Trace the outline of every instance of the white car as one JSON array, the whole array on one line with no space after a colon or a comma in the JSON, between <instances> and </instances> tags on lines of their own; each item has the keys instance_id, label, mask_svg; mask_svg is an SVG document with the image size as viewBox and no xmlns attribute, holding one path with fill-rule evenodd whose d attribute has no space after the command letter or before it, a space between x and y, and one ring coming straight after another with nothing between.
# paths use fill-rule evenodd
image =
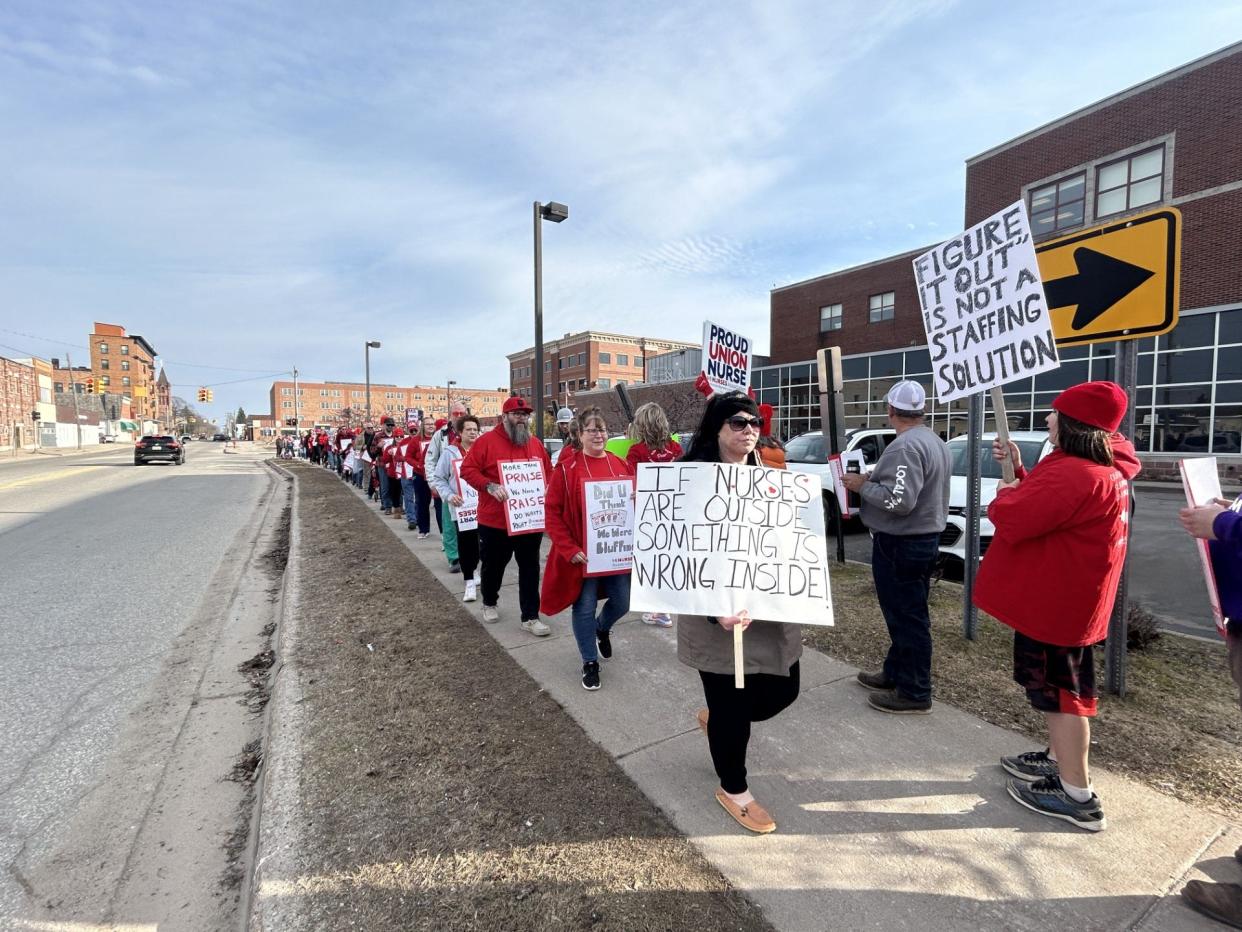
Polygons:
<instances>
[{"instance_id":1,"label":"white car","mask_svg":"<svg viewBox=\"0 0 1242 932\"><path fill-rule=\"evenodd\" d=\"M830 528L832 511L827 500L833 493L833 482L828 462L828 452L827 443L821 431L809 431L786 442L785 451L787 468L793 471L812 473L819 475L825 501L825 526ZM855 428L847 433L844 452L858 451L862 454L867 473L875 466L887 444L895 438L896 432L891 428ZM859 502L856 493L849 493L851 506L856 517Z\"/></svg>"},{"instance_id":2,"label":"white car","mask_svg":"<svg viewBox=\"0 0 1242 932\"><path fill-rule=\"evenodd\" d=\"M949 512L946 529L941 533L940 552L961 562L965 562L967 486L969 448L967 436L958 436L948 442L952 462ZM985 433L982 438L981 455L980 520L980 553L984 555L996 531L987 516L987 508L994 498L1001 473L1001 466L992 458L992 446L996 433ZM1010 439L1018 446L1023 464L1028 471L1053 450L1047 431L1010 431Z\"/></svg>"}]
</instances>

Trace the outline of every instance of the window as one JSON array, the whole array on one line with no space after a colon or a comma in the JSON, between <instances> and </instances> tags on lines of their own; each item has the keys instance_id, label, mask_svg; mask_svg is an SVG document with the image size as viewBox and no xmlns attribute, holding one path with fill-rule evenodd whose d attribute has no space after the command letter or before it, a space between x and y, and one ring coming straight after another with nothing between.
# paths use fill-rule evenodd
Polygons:
<instances>
[{"instance_id":1,"label":"window","mask_svg":"<svg viewBox=\"0 0 1242 932\"><path fill-rule=\"evenodd\" d=\"M628 354L617 354L617 366L629 366L629 358Z\"/></svg>"},{"instance_id":2,"label":"window","mask_svg":"<svg viewBox=\"0 0 1242 932\"><path fill-rule=\"evenodd\" d=\"M611 353L607 352L600 352L598 358L599 363L602 365L611 365Z\"/></svg>"},{"instance_id":3,"label":"window","mask_svg":"<svg viewBox=\"0 0 1242 932\"><path fill-rule=\"evenodd\" d=\"M129 346L126 344L121 344L119 350L121 355L129 355Z\"/></svg>"},{"instance_id":4,"label":"window","mask_svg":"<svg viewBox=\"0 0 1242 932\"><path fill-rule=\"evenodd\" d=\"M558 358L557 362L557 366L558 370L563 369L565 365L565 360L562 358Z\"/></svg>"},{"instance_id":5,"label":"window","mask_svg":"<svg viewBox=\"0 0 1242 932\"><path fill-rule=\"evenodd\" d=\"M101 384L107 387L110 383L110 377L105 376L99 378L100 385Z\"/></svg>"},{"instance_id":6,"label":"window","mask_svg":"<svg viewBox=\"0 0 1242 932\"><path fill-rule=\"evenodd\" d=\"M610 379L606 378L602 378L597 380L597 387L602 388L611 388L611 383Z\"/></svg>"},{"instance_id":7,"label":"window","mask_svg":"<svg viewBox=\"0 0 1242 932\"><path fill-rule=\"evenodd\" d=\"M873 323L888 320L894 319L895 305L895 292L887 292L869 296L869 322Z\"/></svg>"},{"instance_id":8,"label":"window","mask_svg":"<svg viewBox=\"0 0 1242 932\"><path fill-rule=\"evenodd\" d=\"M551 371L551 361L547 360L544 365L545 373Z\"/></svg>"},{"instance_id":9,"label":"window","mask_svg":"<svg viewBox=\"0 0 1242 932\"><path fill-rule=\"evenodd\" d=\"M121 380L121 384L126 387L130 386L131 382L129 376L124 376Z\"/></svg>"},{"instance_id":10,"label":"window","mask_svg":"<svg viewBox=\"0 0 1242 932\"><path fill-rule=\"evenodd\" d=\"M578 379L578 389L583 390L587 388L588 384L586 379Z\"/></svg>"},{"instance_id":11,"label":"window","mask_svg":"<svg viewBox=\"0 0 1242 932\"><path fill-rule=\"evenodd\" d=\"M1085 173L1081 172L1069 177L1035 189L1030 192L1030 215L1032 231L1036 236L1074 227L1082 224L1084 220L1085 190Z\"/></svg>"},{"instance_id":12,"label":"window","mask_svg":"<svg viewBox=\"0 0 1242 932\"><path fill-rule=\"evenodd\" d=\"M100 368L105 370L109 369L110 365L108 359L100 359Z\"/></svg>"},{"instance_id":13,"label":"window","mask_svg":"<svg viewBox=\"0 0 1242 932\"><path fill-rule=\"evenodd\" d=\"M558 383L558 394L563 394L566 389L566 382L562 381Z\"/></svg>"},{"instance_id":14,"label":"window","mask_svg":"<svg viewBox=\"0 0 1242 932\"><path fill-rule=\"evenodd\" d=\"M128 371L130 367L129 360L122 360L120 365L122 370Z\"/></svg>"},{"instance_id":15,"label":"window","mask_svg":"<svg viewBox=\"0 0 1242 932\"><path fill-rule=\"evenodd\" d=\"M1097 171L1097 194L1096 217L1119 213L1141 206L1158 202L1162 199L1164 146L1160 146L1102 166Z\"/></svg>"},{"instance_id":16,"label":"window","mask_svg":"<svg viewBox=\"0 0 1242 932\"><path fill-rule=\"evenodd\" d=\"M842 329L842 304L833 304L826 306L820 308L820 332L825 332Z\"/></svg>"},{"instance_id":17,"label":"window","mask_svg":"<svg viewBox=\"0 0 1242 932\"><path fill-rule=\"evenodd\" d=\"M544 397L550 397L551 393L551 384L544 384Z\"/></svg>"}]
</instances>

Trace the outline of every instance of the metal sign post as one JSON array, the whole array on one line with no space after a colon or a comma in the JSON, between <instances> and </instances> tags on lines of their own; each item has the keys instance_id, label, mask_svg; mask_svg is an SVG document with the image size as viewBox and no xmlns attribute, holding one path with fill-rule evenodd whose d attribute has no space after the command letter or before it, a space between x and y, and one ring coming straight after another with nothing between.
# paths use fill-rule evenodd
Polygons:
<instances>
[{"instance_id":1,"label":"metal sign post","mask_svg":"<svg viewBox=\"0 0 1242 932\"><path fill-rule=\"evenodd\" d=\"M984 413L983 394L975 393L968 397L968 460L965 552L963 585L964 597L963 634L969 640L975 640L979 613L973 603L973 593L980 555L980 539L979 524L981 501L981 450Z\"/></svg>"},{"instance_id":2,"label":"metal sign post","mask_svg":"<svg viewBox=\"0 0 1242 932\"><path fill-rule=\"evenodd\" d=\"M1128 588L1129 538L1132 532L1132 521L1135 499L1132 488L1126 522L1127 554L1118 585L1106 643L1106 684L1110 693L1124 697L1126 686L1128 631ZM1137 343L1134 339L1116 343L1116 379L1128 396L1127 410L1120 429L1126 439L1133 441L1136 424Z\"/></svg>"},{"instance_id":3,"label":"metal sign post","mask_svg":"<svg viewBox=\"0 0 1242 932\"><path fill-rule=\"evenodd\" d=\"M845 445L844 430L843 381L840 347L820 348L817 354L817 368L822 436L826 440L828 456L841 455ZM833 514L837 547L837 562L845 563L844 527L834 488L828 497Z\"/></svg>"}]
</instances>

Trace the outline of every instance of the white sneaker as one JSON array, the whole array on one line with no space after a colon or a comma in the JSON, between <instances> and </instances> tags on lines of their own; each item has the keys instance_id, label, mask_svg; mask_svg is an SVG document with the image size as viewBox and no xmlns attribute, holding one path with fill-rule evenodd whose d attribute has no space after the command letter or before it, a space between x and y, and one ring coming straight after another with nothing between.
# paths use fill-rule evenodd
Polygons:
<instances>
[{"instance_id":1,"label":"white sneaker","mask_svg":"<svg viewBox=\"0 0 1242 932\"><path fill-rule=\"evenodd\" d=\"M644 613L642 616L643 623L654 626L663 627L671 627L673 623L671 615L664 613Z\"/></svg>"},{"instance_id":2,"label":"white sneaker","mask_svg":"<svg viewBox=\"0 0 1242 932\"><path fill-rule=\"evenodd\" d=\"M465 591L462 600L464 602L475 602L477 597L476 590L476 586L473 580L465 582Z\"/></svg>"},{"instance_id":3,"label":"white sneaker","mask_svg":"<svg viewBox=\"0 0 1242 932\"><path fill-rule=\"evenodd\" d=\"M492 623L499 621L499 614L496 607L484 605L482 614L483 622Z\"/></svg>"},{"instance_id":4,"label":"white sneaker","mask_svg":"<svg viewBox=\"0 0 1242 932\"><path fill-rule=\"evenodd\" d=\"M538 619L534 619L521 622L521 627L533 635L540 637L546 636L550 634L551 628Z\"/></svg>"}]
</instances>

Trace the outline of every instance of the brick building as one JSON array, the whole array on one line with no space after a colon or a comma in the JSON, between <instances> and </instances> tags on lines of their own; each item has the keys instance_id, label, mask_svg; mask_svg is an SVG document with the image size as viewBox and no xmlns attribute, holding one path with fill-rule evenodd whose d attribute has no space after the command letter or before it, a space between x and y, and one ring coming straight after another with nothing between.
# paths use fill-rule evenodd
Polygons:
<instances>
[{"instance_id":1,"label":"brick building","mask_svg":"<svg viewBox=\"0 0 1242 932\"><path fill-rule=\"evenodd\" d=\"M298 379L296 405L293 380L273 381L269 394L272 415L282 426L297 413L304 428L313 425L333 426L347 421L356 424L366 417L366 383L332 382L310 382ZM402 387L390 384L371 383L370 391L373 420L390 415L401 420L407 408L420 408L432 416L444 416L448 409L449 389L441 386L422 386ZM482 418L491 418L498 415L508 392L503 389L491 390L455 387L451 389L452 400L465 402L472 412Z\"/></svg>"},{"instance_id":2,"label":"brick building","mask_svg":"<svg viewBox=\"0 0 1242 932\"><path fill-rule=\"evenodd\" d=\"M91 373L96 381L97 390L130 398L134 417L141 423L152 421L161 423L171 418L171 399L162 402L158 382L156 359L158 352L141 336L127 334L125 328L119 325L95 322L93 331L88 337Z\"/></svg>"},{"instance_id":3,"label":"brick building","mask_svg":"<svg viewBox=\"0 0 1242 932\"><path fill-rule=\"evenodd\" d=\"M1169 334L1139 341L1136 444L1150 465L1195 452L1224 456L1236 471L1242 450L1242 245L1236 226L1242 207L1242 45L1238 43L1091 105L966 160L965 226L972 225L1022 197L1026 200L1037 242L1164 206L1177 206L1183 218L1179 325ZM897 378L915 378L932 388L931 370L910 261L927 246L771 291L771 367L756 373L761 400L778 405L791 434L816 425L814 348L838 344L844 353L846 418L850 426L878 425L884 418L883 394ZM1085 380L1114 378L1114 343L1063 348L1061 369L1004 387L1015 428L1041 427L1050 402L1061 389ZM940 407L932 400L933 427L952 435L965 429L965 402Z\"/></svg>"},{"instance_id":4,"label":"brick building","mask_svg":"<svg viewBox=\"0 0 1242 932\"><path fill-rule=\"evenodd\" d=\"M574 334L565 334L562 338L544 343L544 395L547 407L554 408L566 402L569 395L576 391L598 388L609 388L619 384L643 383L645 379L647 358L683 349L701 349L701 344L584 330ZM510 391L529 399L534 397L534 346L507 356L510 367Z\"/></svg>"},{"instance_id":5,"label":"brick building","mask_svg":"<svg viewBox=\"0 0 1242 932\"><path fill-rule=\"evenodd\" d=\"M31 415L38 407L39 399L35 366L0 356L0 449L29 448L36 445L37 426Z\"/></svg>"}]
</instances>

